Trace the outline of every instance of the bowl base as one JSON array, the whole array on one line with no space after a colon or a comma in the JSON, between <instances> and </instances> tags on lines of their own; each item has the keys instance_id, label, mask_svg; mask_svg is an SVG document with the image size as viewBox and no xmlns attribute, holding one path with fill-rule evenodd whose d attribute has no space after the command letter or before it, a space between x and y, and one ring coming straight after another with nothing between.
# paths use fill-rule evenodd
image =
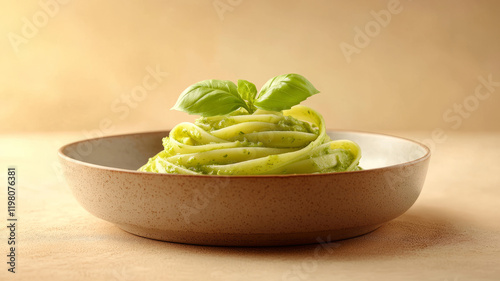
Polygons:
<instances>
[{"instance_id":1,"label":"bowl base","mask_svg":"<svg viewBox=\"0 0 500 281\"><path fill-rule=\"evenodd\" d=\"M179 243L210 246L284 246L313 244L322 243L351 238L372 232L381 226L381 224L342 229L338 229L323 231L296 233L203 233L152 229L128 224L115 224L120 228L125 231L135 235L151 239Z\"/></svg>"}]
</instances>

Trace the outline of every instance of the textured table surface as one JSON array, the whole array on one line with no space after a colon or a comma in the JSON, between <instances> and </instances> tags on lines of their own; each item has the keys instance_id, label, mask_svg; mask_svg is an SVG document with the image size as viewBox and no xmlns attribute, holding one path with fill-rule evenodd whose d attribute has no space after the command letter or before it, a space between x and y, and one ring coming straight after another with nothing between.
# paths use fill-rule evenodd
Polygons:
<instances>
[{"instance_id":1,"label":"textured table surface","mask_svg":"<svg viewBox=\"0 0 500 281\"><path fill-rule=\"evenodd\" d=\"M477 280L500 280L500 133L473 133L451 132L446 134L446 138L435 139L430 132L397 132L393 134L426 141L433 147L433 153L427 179L420 197L408 212L370 234L321 246L315 245L268 248L239 248L195 246L155 241L128 234L109 223L92 216L81 207L72 196L59 172L56 151L62 144L82 138L82 133L0 135L0 152L2 189L0 196L3 224L7 224L7 167L13 165L17 167L18 176L16 240L16 274L8 272L8 236L11 232L5 227L0 228L0 280L438 280L442 281Z\"/></svg>"}]
</instances>

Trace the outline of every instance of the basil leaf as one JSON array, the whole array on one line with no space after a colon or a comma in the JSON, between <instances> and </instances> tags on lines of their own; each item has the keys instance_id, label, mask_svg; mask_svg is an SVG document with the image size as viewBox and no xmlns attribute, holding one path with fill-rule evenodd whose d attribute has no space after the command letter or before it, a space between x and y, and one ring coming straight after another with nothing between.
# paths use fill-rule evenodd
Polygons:
<instances>
[{"instance_id":1,"label":"basil leaf","mask_svg":"<svg viewBox=\"0 0 500 281\"><path fill-rule=\"evenodd\" d=\"M246 101L247 106L247 110L251 115L256 109L256 108L253 104L257 91L256 86L252 83L246 80L238 80L238 92L242 98Z\"/></svg>"},{"instance_id":2,"label":"basil leaf","mask_svg":"<svg viewBox=\"0 0 500 281\"><path fill-rule=\"evenodd\" d=\"M253 102L257 93L257 91L256 86L252 83L246 80L238 80L238 84L237 88L238 92L243 99L250 102Z\"/></svg>"},{"instance_id":3,"label":"basil leaf","mask_svg":"<svg viewBox=\"0 0 500 281\"><path fill-rule=\"evenodd\" d=\"M289 109L311 96L320 92L304 77L297 74L286 74L277 76L271 79L263 86L254 103L256 107L263 110L278 111Z\"/></svg>"},{"instance_id":4,"label":"basil leaf","mask_svg":"<svg viewBox=\"0 0 500 281\"><path fill-rule=\"evenodd\" d=\"M200 115L204 117L207 117L227 114L241 107L247 108L247 105L238 93L237 87L233 82L226 80L205 80L192 85L182 92L177 102L172 109L183 111L192 115Z\"/></svg>"}]
</instances>

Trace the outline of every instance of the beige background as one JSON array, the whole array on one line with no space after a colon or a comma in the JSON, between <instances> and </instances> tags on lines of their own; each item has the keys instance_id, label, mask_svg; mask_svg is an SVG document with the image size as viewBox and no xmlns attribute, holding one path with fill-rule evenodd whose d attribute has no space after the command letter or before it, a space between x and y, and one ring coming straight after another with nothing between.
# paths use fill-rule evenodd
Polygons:
<instances>
[{"instance_id":1,"label":"beige background","mask_svg":"<svg viewBox=\"0 0 500 281\"><path fill-rule=\"evenodd\" d=\"M324 114L328 127L375 131L443 129L447 131L466 130L500 130L500 87L496 86L485 100L474 103L474 90L480 83L477 78L491 76L493 81L500 81L500 1L400 1L398 11L386 26L373 30L370 42L347 60L339 46L344 42L355 46L356 27L375 26L372 11L386 10L392 1L250 1L246 0L160 1L67 1L10 1L2 0L0 12L0 54L0 133L77 130L91 137L101 126L105 134L170 128L180 121L195 120L193 116L170 110L181 91L194 82L210 78L236 80L240 78L252 81L260 88L271 76L293 72L306 76L322 93L304 102ZM130 104L121 103L146 76L148 66L168 73L157 87ZM452 111L447 122L442 115L466 100L471 111L461 117ZM218 13L213 4L227 4L230 10ZM49 16L40 3L51 3ZM26 19L36 26L29 30Z\"/></svg>"}]
</instances>

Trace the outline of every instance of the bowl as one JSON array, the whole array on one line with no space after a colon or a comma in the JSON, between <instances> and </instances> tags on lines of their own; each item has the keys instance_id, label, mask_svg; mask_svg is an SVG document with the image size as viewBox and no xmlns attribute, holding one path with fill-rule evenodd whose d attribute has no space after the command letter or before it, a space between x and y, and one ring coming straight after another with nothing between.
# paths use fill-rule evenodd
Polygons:
<instances>
[{"instance_id":1,"label":"bowl","mask_svg":"<svg viewBox=\"0 0 500 281\"><path fill-rule=\"evenodd\" d=\"M59 151L59 156L67 183L79 203L94 216L110 222L130 233L149 238L173 242L204 245L237 246L270 246L318 243L321 237L336 240L358 236L373 231L385 223L400 216L412 206L421 192L430 159L430 150L420 143L399 137L363 132L341 131L328 131L331 139L346 139L358 142L363 154L360 164L364 169L360 171L321 174L233 176L185 175L148 173L135 171L151 157L162 150L162 138L168 135L168 131L120 135L86 140L64 145Z\"/></svg>"}]
</instances>

